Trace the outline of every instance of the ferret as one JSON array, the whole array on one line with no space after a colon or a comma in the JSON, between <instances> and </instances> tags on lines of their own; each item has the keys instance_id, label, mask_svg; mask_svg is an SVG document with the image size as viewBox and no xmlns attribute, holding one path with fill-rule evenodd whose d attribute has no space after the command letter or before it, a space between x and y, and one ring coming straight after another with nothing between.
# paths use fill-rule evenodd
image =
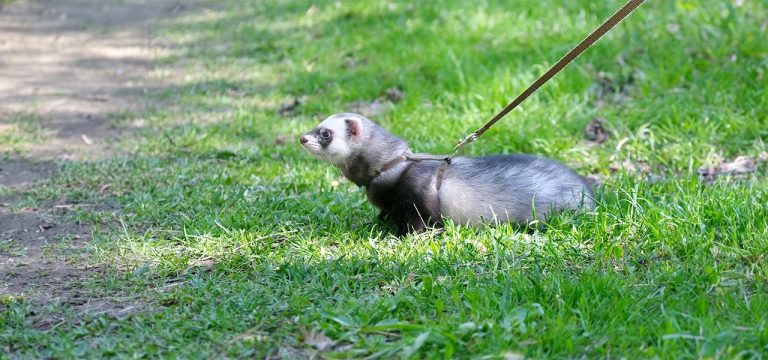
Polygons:
<instances>
[{"instance_id":1,"label":"ferret","mask_svg":"<svg viewBox=\"0 0 768 360\"><path fill-rule=\"evenodd\" d=\"M440 227L444 217L458 224L474 226L492 222L510 222L525 225L537 219L544 219L558 212L569 209L590 209L594 207L593 193L586 180L558 161L522 154L448 158L432 155L411 153L408 143L387 131L374 122L360 115L351 113L340 113L329 116L314 129L300 136L300 142L309 153L338 167L347 179L361 187L365 187L368 200L381 210L380 218L391 220L400 235L433 227Z\"/></svg>"}]
</instances>

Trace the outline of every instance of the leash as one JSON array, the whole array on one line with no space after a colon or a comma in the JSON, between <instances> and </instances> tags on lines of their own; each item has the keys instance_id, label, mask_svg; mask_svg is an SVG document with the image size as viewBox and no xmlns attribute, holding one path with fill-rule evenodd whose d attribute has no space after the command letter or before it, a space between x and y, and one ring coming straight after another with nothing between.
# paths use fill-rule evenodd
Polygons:
<instances>
[{"instance_id":1,"label":"leash","mask_svg":"<svg viewBox=\"0 0 768 360\"><path fill-rule=\"evenodd\" d=\"M443 155L414 154L407 151L399 157L391 161L375 172L371 180L404 161L439 161L443 162L437 170L436 178L437 188L439 189L445 172L452 159L468 144L474 141L481 136L497 122L518 106L531 95L568 65L633 11L646 0L630 0L622 7L575 47L567 53L563 57L504 108L480 128L467 136L455 146L452 154L448 156Z\"/></svg>"},{"instance_id":2,"label":"leash","mask_svg":"<svg viewBox=\"0 0 768 360\"><path fill-rule=\"evenodd\" d=\"M516 98L490 120L480 128L467 136L455 146L452 155L440 159L450 162L451 159L468 144L474 141L481 136L497 122L524 101L544 84L557 74L564 68L626 17L634 10L644 2L644 0L629 0L627 3L575 47L564 56L546 72L535 81Z\"/></svg>"}]
</instances>

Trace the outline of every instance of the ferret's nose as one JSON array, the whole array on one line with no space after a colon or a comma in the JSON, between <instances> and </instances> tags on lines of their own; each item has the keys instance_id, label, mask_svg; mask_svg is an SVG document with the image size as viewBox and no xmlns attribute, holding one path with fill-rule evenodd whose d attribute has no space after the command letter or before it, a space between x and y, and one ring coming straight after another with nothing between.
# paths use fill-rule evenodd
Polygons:
<instances>
[{"instance_id":1,"label":"ferret's nose","mask_svg":"<svg viewBox=\"0 0 768 360\"><path fill-rule=\"evenodd\" d=\"M307 143L309 140L307 136L301 136L300 139L300 143L303 144Z\"/></svg>"}]
</instances>

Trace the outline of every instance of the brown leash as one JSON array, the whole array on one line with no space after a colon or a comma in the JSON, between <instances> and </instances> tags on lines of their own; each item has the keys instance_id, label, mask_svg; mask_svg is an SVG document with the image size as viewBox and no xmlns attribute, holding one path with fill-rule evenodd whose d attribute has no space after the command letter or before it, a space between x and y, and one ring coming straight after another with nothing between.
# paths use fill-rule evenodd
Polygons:
<instances>
[{"instance_id":1,"label":"brown leash","mask_svg":"<svg viewBox=\"0 0 768 360\"><path fill-rule=\"evenodd\" d=\"M466 137L455 146L453 154L448 159L452 158L469 143L474 141L482 135L497 122L524 101L544 84L558 73L627 16L634 10L644 2L644 0L629 0L626 4L569 52L510 103L490 120L480 128Z\"/></svg>"},{"instance_id":2,"label":"brown leash","mask_svg":"<svg viewBox=\"0 0 768 360\"><path fill-rule=\"evenodd\" d=\"M407 151L402 155L386 164L382 168L375 172L371 180L404 161L443 161L436 173L436 185L439 190L445 173L453 157L469 143L474 141L482 135L496 123L519 105L548 81L574 60L644 2L644 0L629 0L626 4L602 24L573 49L567 53L562 58L489 121L480 128L466 137L455 146L453 154L449 156L441 155L413 154Z\"/></svg>"}]
</instances>

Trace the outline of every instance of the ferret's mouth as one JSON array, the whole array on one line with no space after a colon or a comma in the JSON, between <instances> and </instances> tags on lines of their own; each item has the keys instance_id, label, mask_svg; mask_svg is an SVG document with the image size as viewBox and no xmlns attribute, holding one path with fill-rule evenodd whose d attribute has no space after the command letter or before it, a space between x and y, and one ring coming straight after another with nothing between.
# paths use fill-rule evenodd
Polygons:
<instances>
[{"instance_id":1,"label":"ferret's mouth","mask_svg":"<svg viewBox=\"0 0 768 360\"><path fill-rule=\"evenodd\" d=\"M305 150L309 153L314 157L320 160L327 161L331 163L335 163L328 153L323 149L319 143L310 141L308 143L302 144Z\"/></svg>"},{"instance_id":2,"label":"ferret's mouth","mask_svg":"<svg viewBox=\"0 0 768 360\"><path fill-rule=\"evenodd\" d=\"M309 141L306 143L302 144L305 150L314 155L322 155L322 150L321 145L314 141Z\"/></svg>"}]
</instances>

